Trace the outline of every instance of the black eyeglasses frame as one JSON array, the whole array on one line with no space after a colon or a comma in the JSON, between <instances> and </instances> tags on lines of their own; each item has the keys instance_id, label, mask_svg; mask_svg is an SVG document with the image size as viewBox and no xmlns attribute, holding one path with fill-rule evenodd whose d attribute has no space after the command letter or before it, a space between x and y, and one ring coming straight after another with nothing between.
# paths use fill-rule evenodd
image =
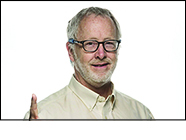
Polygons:
<instances>
[{"instance_id":1,"label":"black eyeglasses frame","mask_svg":"<svg viewBox=\"0 0 186 140\"><path fill-rule=\"evenodd\" d=\"M102 42L98 42L97 40L87 40L81 41L75 40L72 38L70 38L68 42L73 44L76 43L81 43L83 48L86 52L96 52L98 49L100 45L101 44L102 44L105 51L108 52L112 52L116 51L119 47L120 42L121 44L121 39L119 40L106 40ZM91 51L87 51L84 47L84 42L86 42L87 41L94 41L98 43L98 45L96 49L97 50ZM105 41L106 43L108 41L117 41L118 43L118 44L115 50L110 51L106 50L106 49L104 45Z\"/></svg>"}]
</instances>

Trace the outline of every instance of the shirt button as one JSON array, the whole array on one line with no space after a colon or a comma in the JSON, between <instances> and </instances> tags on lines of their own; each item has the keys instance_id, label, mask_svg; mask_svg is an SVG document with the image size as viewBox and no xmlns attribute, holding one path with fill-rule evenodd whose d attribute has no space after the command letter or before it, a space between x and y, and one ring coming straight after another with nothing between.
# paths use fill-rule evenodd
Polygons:
<instances>
[{"instance_id":1,"label":"shirt button","mask_svg":"<svg viewBox=\"0 0 186 140\"><path fill-rule=\"evenodd\" d=\"M100 97L99 95L98 101L100 102L104 102L105 100L105 98L104 97Z\"/></svg>"}]
</instances>

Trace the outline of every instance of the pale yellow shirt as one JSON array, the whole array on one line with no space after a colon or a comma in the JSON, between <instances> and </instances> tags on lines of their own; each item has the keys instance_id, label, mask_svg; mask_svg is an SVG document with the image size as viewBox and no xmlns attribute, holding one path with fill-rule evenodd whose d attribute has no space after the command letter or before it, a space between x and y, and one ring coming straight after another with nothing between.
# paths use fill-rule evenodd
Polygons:
<instances>
[{"instance_id":1,"label":"pale yellow shirt","mask_svg":"<svg viewBox=\"0 0 186 140\"><path fill-rule=\"evenodd\" d=\"M68 86L67 86L38 103L38 115L40 119L154 119L154 118L149 109L141 103L138 101L114 89L114 85L112 84L113 89L112 94L106 99L98 94L87 88L81 84L72 76L72 77ZM25 119L29 119L29 112L27 112L24 118Z\"/></svg>"}]
</instances>

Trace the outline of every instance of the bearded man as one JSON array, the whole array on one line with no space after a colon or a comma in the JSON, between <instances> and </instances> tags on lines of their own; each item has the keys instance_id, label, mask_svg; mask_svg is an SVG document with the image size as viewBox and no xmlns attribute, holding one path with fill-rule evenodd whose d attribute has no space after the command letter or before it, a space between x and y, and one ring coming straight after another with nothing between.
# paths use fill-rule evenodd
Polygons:
<instances>
[{"instance_id":1,"label":"bearded man","mask_svg":"<svg viewBox=\"0 0 186 140\"><path fill-rule=\"evenodd\" d=\"M121 34L119 24L115 18L109 10L96 7L91 7L82 10L74 17L69 21L67 29L68 41L66 44L66 46L70 60L74 68L74 73L68 85L62 89L43 100L37 104L36 102L37 98L34 94L32 95L31 106L30 111L26 112L25 119L95 119L155 119L148 108L138 101L118 91L114 87L114 85L111 81L111 77L113 73L117 63L118 57L118 53L121 41Z\"/></svg>"}]
</instances>

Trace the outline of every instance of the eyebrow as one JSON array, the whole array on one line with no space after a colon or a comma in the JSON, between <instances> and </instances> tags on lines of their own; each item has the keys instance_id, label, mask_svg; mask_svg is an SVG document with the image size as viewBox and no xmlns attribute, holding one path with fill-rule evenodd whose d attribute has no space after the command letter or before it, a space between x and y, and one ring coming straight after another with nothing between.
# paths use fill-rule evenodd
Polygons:
<instances>
[{"instance_id":1,"label":"eyebrow","mask_svg":"<svg viewBox=\"0 0 186 140\"><path fill-rule=\"evenodd\" d=\"M115 38L108 37L106 38L103 39L105 40L113 40ZM94 37L92 37L87 40L98 40L98 38Z\"/></svg>"}]
</instances>

